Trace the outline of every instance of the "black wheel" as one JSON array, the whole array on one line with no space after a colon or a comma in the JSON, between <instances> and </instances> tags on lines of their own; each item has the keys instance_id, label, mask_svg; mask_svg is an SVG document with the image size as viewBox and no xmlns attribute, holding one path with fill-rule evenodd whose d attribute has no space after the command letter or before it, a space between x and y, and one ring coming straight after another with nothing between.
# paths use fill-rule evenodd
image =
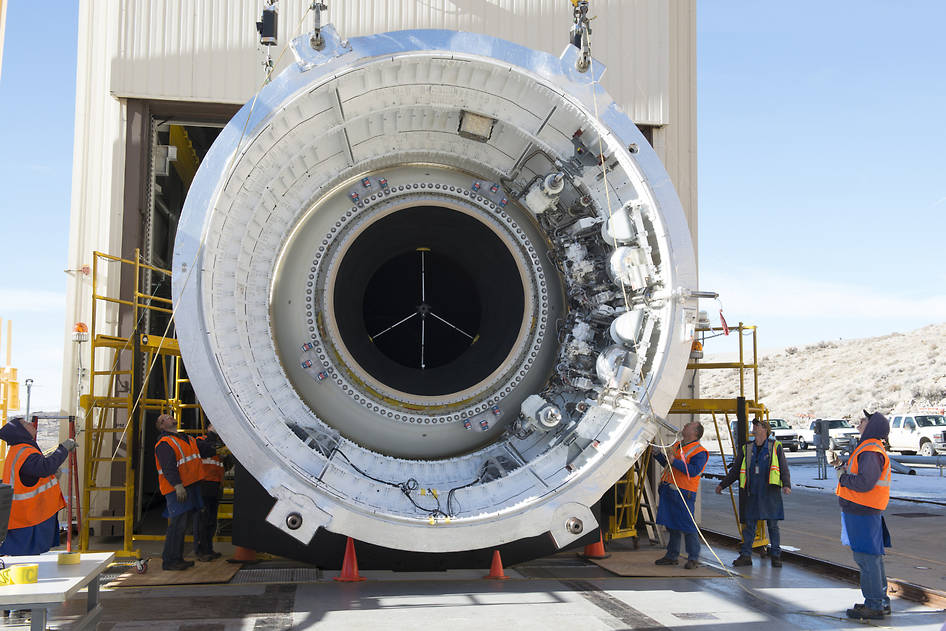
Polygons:
<instances>
[{"instance_id":1,"label":"black wheel","mask_svg":"<svg viewBox=\"0 0 946 631\"><path fill-rule=\"evenodd\" d=\"M807 450L808 448L807 442L805 440L801 440L800 439L798 448L803 451Z\"/></svg>"}]
</instances>

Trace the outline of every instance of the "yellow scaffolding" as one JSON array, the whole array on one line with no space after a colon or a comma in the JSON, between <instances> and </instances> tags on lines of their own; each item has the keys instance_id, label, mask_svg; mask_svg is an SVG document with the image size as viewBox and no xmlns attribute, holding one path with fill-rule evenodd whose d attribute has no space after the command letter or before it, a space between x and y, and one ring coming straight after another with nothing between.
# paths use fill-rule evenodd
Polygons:
<instances>
[{"instance_id":1,"label":"yellow scaffolding","mask_svg":"<svg viewBox=\"0 0 946 631\"><path fill-rule=\"evenodd\" d=\"M10 410L16 410L20 408L19 393L19 387L17 369L12 366L12 321L7 320L6 351L6 363L0 367L0 425L6 424ZM0 441L0 465L5 457L6 449L6 443ZM3 349L2 320L0 318L0 349Z\"/></svg>"},{"instance_id":2,"label":"yellow scaffolding","mask_svg":"<svg viewBox=\"0 0 946 631\"><path fill-rule=\"evenodd\" d=\"M729 463L721 440L718 415L722 415L733 450L734 459L737 442L732 432L730 415L737 415L740 401L744 399L746 417L768 418L769 412L765 405L759 401L759 378L757 327L740 322L737 327L728 328L728 332L735 332L738 340L738 362L701 362L697 359L688 363L687 368L693 370L734 369L738 371L738 398L726 399L677 399L670 410L670 414L703 414L711 416L716 431L717 441L724 469L728 471ZM768 545L768 541L764 519L757 523L753 547ZM733 486L728 489L735 520L738 528L738 533L742 533L743 525L739 518L738 508ZM696 330L697 335L703 340L707 333L726 333L727 329L720 327L701 327ZM752 334L751 363L747 362L745 340L747 332ZM752 399L746 396L746 386L747 376L752 376ZM747 422L747 434L745 438L750 436Z\"/></svg>"},{"instance_id":3,"label":"yellow scaffolding","mask_svg":"<svg viewBox=\"0 0 946 631\"><path fill-rule=\"evenodd\" d=\"M694 359L686 365L688 370L708 370L731 369L738 371L738 394L732 398L703 399L676 399L668 414L706 414L712 417L725 470L729 466L720 436L718 415L722 415L732 445L736 445L730 426L730 415L736 415L741 400L745 400L747 417L768 418L768 410L759 400L757 328L740 322L738 326L725 329L721 327L700 327L695 330L701 344L708 334L734 332L738 339L738 360L733 362L704 362ZM648 501L646 480L650 462L650 448L612 488L614 508L613 514L609 515L607 538L637 537L641 509L653 509L653 503ZM768 543L762 520L757 526L754 548ZM731 486L729 490L735 520L741 533L742 527L733 490ZM747 333L752 335L751 362L748 361L745 339ZM747 379L751 377L753 398L746 398Z\"/></svg>"},{"instance_id":4,"label":"yellow scaffolding","mask_svg":"<svg viewBox=\"0 0 946 631\"><path fill-rule=\"evenodd\" d=\"M139 331L146 314L164 314L170 319L173 315L171 299L141 291L144 274L154 274L170 282L170 271L141 262L140 252L136 249L134 261L93 251L92 278L91 354L89 392L80 396L80 406L85 410L84 425L85 430L83 503L86 507L80 527L80 550L90 550L90 536L92 523L121 522L123 547L116 554L122 557L139 557L139 551L132 546L136 540L162 540L164 536L135 533L136 511L141 501L136 481L141 469L151 463L143 447L144 426L149 412L174 413L180 432L199 433L206 427L206 419L198 403L188 400L182 387L190 381L186 377L177 340L166 334L172 330L169 324L164 336ZM130 271L135 276L132 299L111 296L100 288L102 275L117 272L119 276ZM92 515L92 498L98 493L122 493L121 513ZM130 310L133 326L128 336L118 336L100 332L117 320L116 311ZM184 410L196 410L198 428L186 429L180 427ZM160 367L160 381L157 385L163 396L148 396L155 367ZM117 464L123 465L122 481L115 484L111 478L118 477L114 470L103 475L102 467ZM100 476L109 479L104 485L99 483Z\"/></svg>"},{"instance_id":5,"label":"yellow scaffolding","mask_svg":"<svg viewBox=\"0 0 946 631\"><path fill-rule=\"evenodd\" d=\"M646 483L647 473L650 469L651 455L651 450L649 446L642 455L620 480L616 482L612 488L613 514L608 516L608 525L606 536L607 540L632 537L637 548L638 532L638 526L642 510L646 509L648 513L644 521L646 527L651 527L656 534L655 511L655 503L646 491L648 487Z\"/></svg>"}]
</instances>

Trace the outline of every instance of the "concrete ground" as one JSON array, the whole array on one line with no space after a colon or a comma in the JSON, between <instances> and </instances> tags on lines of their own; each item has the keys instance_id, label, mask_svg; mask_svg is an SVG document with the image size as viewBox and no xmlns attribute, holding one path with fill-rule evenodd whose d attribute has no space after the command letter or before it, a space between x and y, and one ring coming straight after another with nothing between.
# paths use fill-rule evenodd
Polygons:
<instances>
[{"instance_id":1,"label":"concrete ground","mask_svg":"<svg viewBox=\"0 0 946 631\"><path fill-rule=\"evenodd\" d=\"M115 589L102 591L103 614L97 628L102 631L145 630L213 631L306 629L343 630L444 628L452 631L501 629L519 631L646 629L726 630L859 629L867 626L925 631L938 631L946 619L946 612L895 599L891 618L864 624L844 618L844 608L862 600L857 586L820 575L788 562L782 569L756 566L739 577L697 578L621 578L568 552L507 568L507 581L483 580L486 569L423 573L361 572L368 580L358 583L337 583L331 578L338 574L283 561L268 561L242 569L229 584ZM69 617L84 603L77 601L52 613L51 628L68 628ZM631 548L628 540L611 543L611 551ZM732 549L717 551L725 561L735 554ZM8 626L24 626L23 618L10 620Z\"/></svg>"},{"instance_id":2,"label":"concrete ground","mask_svg":"<svg viewBox=\"0 0 946 631\"><path fill-rule=\"evenodd\" d=\"M946 525L946 506L891 500L884 516L892 539L892 548L888 549L884 564L889 578L896 578L946 593L946 541L943 536ZM786 518L780 528L782 545L798 548L799 553L856 569L850 549L840 544L840 512L836 496L832 494L795 487L791 496L783 497ZM728 490L718 497L713 491L716 481L706 480L701 487L702 505L702 527L737 536L737 529ZM728 563L733 559L727 557L722 560Z\"/></svg>"}]
</instances>

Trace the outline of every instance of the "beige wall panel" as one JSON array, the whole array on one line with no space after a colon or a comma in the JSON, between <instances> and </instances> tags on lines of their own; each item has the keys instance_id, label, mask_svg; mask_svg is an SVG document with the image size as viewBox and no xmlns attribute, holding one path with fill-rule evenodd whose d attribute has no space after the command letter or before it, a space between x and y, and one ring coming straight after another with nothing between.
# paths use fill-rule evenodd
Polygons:
<instances>
[{"instance_id":1,"label":"beige wall panel","mask_svg":"<svg viewBox=\"0 0 946 631\"><path fill-rule=\"evenodd\" d=\"M255 25L262 3L258 0L127 0L121 3L120 20L114 30L119 39L118 56L113 61L111 91L115 96L237 103L246 102L258 89L263 78L261 64L264 54L258 45ZM410 28L448 29L484 33L557 55L567 46L572 4L564 0L348 0L332 2L323 20L334 24L344 38ZM610 68L602 83L635 121L646 125L668 123L668 26L671 3L661 0L599 0L592 4L594 56ZM310 2L302 0L283 0L280 4L280 46L272 49L275 58L291 38L312 28L312 16L306 14ZM293 60L288 50L280 59L277 70Z\"/></svg>"},{"instance_id":2,"label":"beige wall panel","mask_svg":"<svg viewBox=\"0 0 946 631\"><path fill-rule=\"evenodd\" d=\"M120 6L116 0L102 1L80 3L78 18L77 73L69 247L67 269L77 269L92 263L92 252L120 253L121 249L122 225L122 201L124 166L125 112L123 104L108 94L109 74L102 71L116 55L117 39L102 36L106 25L118 23ZM66 294L66 317L64 325L64 354L61 396L61 409L71 414L76 413L78 344L72 341L72 326L77 322L91 323L91 278L78 274L68 275ZM117 273L100 270L98 292L116 294L120 280ZM99 313L100 333L114 333L117 322L117 309L111 308ZM93 500L92 512L100 512L108 497L100 493ZM81 344L82 366L89 367L89 346ZM107 483L107 467L102 467L100 482ZM97 359L101 364L111 359L103 353ZM112 447L106 442L106 451Z\"/></svg>"},{"instance_id":3,"label":"beige wall panel","mask_svg":"<svg viewBox=\"0 0 946 631\"><path fill-rule=\"evenodd\" d=\"M5 32L6 14L8 0L0 0L0 76L2 76L2 64Z\"/></svg>"},{"instance_id":4,"label":"beige wall panel","mask_svg":"<svg viewBox=\"0 0 946 631\"><path fill-rule=\"evenodd\" d=\"M696 21L696 2L671 2L669 29L672 45L668 52L669 86L669 116L670 124L658 131L664 144L661 156L678 192L687 217L695 250L698 256L697 164Z\"/></svg>"}]
</instances>

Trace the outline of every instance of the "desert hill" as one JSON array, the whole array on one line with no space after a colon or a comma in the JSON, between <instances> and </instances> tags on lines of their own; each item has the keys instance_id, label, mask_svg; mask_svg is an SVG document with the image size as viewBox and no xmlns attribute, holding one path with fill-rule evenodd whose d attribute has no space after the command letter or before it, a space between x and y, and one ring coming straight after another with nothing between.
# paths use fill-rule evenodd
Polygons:
<instances>
[{"instance_id":1,"label":"desert hill","mask_svg":"<svg viewBox=\"0 0 946 631\"><path fill-rule=\"evenodd\" d=\"M797 425L811 418L856 418L862 409L886 413L925 407L946 408L946 322L924 327L904 334L896 333L878 337L818 343L802 347L790 347L761 356L759 362L760 401L768 407L772 418L784 418ZM701 396L707 398L735 397L738 380L735 370L704 370L700 374ZM751 392L751 377L747 381L747 392ZM707 361L714 361L713 357L707 356Z\"/></svg>"}]
</instances>

